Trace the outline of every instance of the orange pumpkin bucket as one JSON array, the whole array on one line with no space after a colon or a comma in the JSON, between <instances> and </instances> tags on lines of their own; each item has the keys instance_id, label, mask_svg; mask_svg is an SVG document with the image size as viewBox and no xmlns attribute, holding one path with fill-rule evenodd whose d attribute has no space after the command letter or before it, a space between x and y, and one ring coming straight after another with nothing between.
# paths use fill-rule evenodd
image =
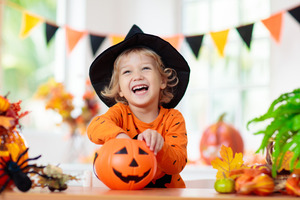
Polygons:
<instances>
[{"instance_id":1,"label":"orange pumpkin bucket","mask_svg":"<svg viewBox=\"0 0 300 200\"><path fill-rule=\"evenodd\" d=\"M124 190L136 190L144 188L153 178L156 172L157 164L156 158L153 153L146 145L144 141L135 140L131 139L112 139L104 144L100 149L96 152L94 162L94 169L97 176L103 183L111 189Z\"/></svg>"}]
</instances>

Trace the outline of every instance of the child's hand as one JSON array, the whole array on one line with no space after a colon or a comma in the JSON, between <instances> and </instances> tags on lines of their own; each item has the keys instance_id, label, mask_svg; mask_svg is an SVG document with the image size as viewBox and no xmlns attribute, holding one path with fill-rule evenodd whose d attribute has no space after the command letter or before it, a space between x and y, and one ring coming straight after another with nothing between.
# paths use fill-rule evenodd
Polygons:
<instances>
[{"instance_id":1,"label":"child's hand","mask_svg":"<svg viewBox=\"0 0 300 200\"><path fill-rule=\"evenodd\" d=\"M164 142L164 140L162 136L155 130L148 129L143 132L139 134L137 139L139 140L143 140L145 141L147 146L149 147L151 151L153 151L155 155L162 149Z\"/></svg>"}]
</instances>

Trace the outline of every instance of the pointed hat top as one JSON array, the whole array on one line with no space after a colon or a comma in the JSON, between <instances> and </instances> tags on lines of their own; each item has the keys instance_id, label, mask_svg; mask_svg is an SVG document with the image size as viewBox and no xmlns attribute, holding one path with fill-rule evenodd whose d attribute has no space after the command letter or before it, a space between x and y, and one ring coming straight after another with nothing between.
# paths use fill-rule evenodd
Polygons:
<instances>
[{"instance_id":1,"label":"pointed hat top","mask_svg":"<svg viewBox=\"0 0 300 200\"><path fill-rule=\"evenodd\" d=\"M127 35L126 34L125 40L126 40L131 37L135 35L135 34L139 34L139 33L143 34L144 33L138 26L134 24L131 28Z\"/></svg>"}]
</instances>

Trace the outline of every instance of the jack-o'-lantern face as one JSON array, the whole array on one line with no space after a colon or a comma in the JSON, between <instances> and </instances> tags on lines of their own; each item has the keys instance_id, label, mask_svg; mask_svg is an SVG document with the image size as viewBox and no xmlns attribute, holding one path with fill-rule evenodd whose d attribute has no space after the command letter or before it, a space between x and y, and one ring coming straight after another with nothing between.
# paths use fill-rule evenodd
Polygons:
<instances>
[{"instance_id":1,"label":"jack-o'-lantern face","mask_svg":"<svg viewBox=\"0 0 300 200\"><path fill-rule=\"evenodd\" d=\"M128 189L132 190L137 189L141 189L147 185L153 178L155 174L157 165L155 156L154 156L153 152L149 150L144 141L141 141L129 139L113 139L104 144L96 154L94 162L94 167L97 175L100 180L111 189Z\"/></svg>"}]
</instances>

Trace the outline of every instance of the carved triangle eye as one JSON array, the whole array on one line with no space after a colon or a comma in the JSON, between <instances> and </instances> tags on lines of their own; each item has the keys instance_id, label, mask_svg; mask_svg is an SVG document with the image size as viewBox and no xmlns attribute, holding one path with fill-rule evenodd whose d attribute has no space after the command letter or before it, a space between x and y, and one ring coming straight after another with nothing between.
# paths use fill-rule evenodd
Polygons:
<instances>
[{"instance_id":1,"label":"carved triangle eye","mask_svg":"<svg viewBox=\"0 0 300 200\"><path fill-rule=\"evenodd\" d=\"M115 153L116 154L128 154L126 147L123 148Z\"/></svg>"},{"instance_id":2,"label":"carved triangle eye","mask_svg":"<svg viewBox=\"0 0 300 200\"><path fill-rule=\"evenodd\" d=\"M139 154L144 155L148 155L148 153L143 150L144 149L139 148Z\"/></svg>"}]
</instances>

